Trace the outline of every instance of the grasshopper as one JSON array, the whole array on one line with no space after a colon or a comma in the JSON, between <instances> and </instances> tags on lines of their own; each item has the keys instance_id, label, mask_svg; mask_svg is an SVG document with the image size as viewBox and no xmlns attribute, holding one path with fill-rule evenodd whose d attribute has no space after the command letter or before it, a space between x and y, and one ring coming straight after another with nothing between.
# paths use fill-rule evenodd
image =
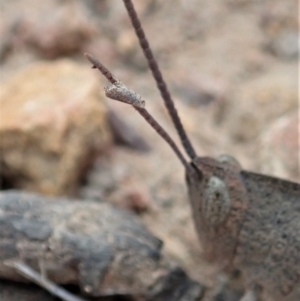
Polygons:
<instances>
[{"instance_id":1,"label":"grasshopper","mask_svg":"<svg viewBox=\"0 0 300 301\"><path fill-rule=\"evenodd\" d=\"M266 175L243 170L239 163L233 157L224 155L216 159L197 155L183 127L168 89L148 42L131 0L123 0L142 49L161 95L178 134L183 147L190 160L189 163L172 139L145 108L145 101L137 94L128 88L115 77L99 61L89 54L85 54L92 65L103 73L111 83L105 90L107 96L113 99L127 103L133 106L171 147L185 168L186 181L193 218L200 242L204 247L204 256L209 260L215 263L224 271L229 273L235 270L241 271L246 282L246 291L242 301L256 301L261 294L269 300L280 301L295 301L300 300L300 184Z\"/></svg>"}]
</instances>

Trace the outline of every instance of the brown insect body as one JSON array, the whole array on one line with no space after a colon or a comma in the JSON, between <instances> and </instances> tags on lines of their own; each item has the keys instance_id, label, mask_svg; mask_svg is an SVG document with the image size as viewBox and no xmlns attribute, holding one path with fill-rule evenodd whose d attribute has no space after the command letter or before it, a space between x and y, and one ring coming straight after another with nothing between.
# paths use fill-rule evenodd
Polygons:
<instances>
[{"instance_id":1,"label":"brown insect body","mask_svg":"<svg viewBox=\"0 0 300 301\"><path fill-rule=\"evenodd\" d=\"M254 285L263 288L265 294L273 300L288 301L300 300L300 185L287 181L238 169L235 165L220 162L211 158L205 158L197 157L191 164L192 170L187 170L187 183L193 216L199 238L204 248L204 255L208 260L218 264L224 271L241 270L249 287ZM216 184L212 187L212 181Z\"/></svg>"},{"instance_id":2,"label":"brown insect body","mask_svg":"<svg viewBox=\"0 0 300 301\"><path fill-rule=\"evenodd\" d=\"M235 265L243 272L248 283L255 283L263 287L273 300L292 301L300 300L300 185L292 182L250 172L242 171L241 175L246 188L249 201L249 205L247 211L239 238L239 245L235 260Z\"/></svg>"}]
</instances>

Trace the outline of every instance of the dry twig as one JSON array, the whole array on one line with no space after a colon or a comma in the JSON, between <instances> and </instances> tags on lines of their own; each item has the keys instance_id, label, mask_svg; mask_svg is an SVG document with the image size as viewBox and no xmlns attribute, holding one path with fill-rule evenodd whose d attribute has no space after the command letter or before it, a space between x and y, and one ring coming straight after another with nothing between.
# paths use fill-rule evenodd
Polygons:
<instances>
[{"instance_id":1,"label":"dry twig","mask_svg":"<svg viewBox=\"0 0 300 301\"><path fill-rule=\"evenodd\" d=\"M8 261L4 264L15 269L18 273L37 284L47 290L51 294L60 298L64 301L86 301L86 300L76 296L49 280L38 273L26 264L21 262L12 261Z\"/></svg>"}]
</instances>

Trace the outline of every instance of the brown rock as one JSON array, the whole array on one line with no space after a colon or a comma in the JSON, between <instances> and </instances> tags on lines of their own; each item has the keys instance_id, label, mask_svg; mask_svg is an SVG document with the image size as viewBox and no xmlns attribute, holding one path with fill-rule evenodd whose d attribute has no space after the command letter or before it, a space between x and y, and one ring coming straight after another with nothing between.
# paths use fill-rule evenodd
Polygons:
<instances>
[{"instance_id":1,"label":"brown rock","mask_svg":"<svg viewBox=\"0 0 300 301\"><path fill-rule=\"evenodd\" d=\"M264 76L256 78L244 85L242 89L237 89L234 102L231 104L232 108L228 112L227 119L228 123L228 127L236 140L245 140L254 141L267 126L282 115L297 109L298 105L298 101L297 82L294 78L296 73L293 65L292 68L286 68L286 73L283 75Z\"/></svg>"},{"instance_id":2,"label":"brown rock","mask_svg":"<svg viewBox=\"0 0 300 301\"><path fill-rule=\"evenodd\" d=\"M49 1L46 5L39 3L34 3L26 4L31 8L23 7L21 3L19 9L23 9L22 17L17 17L11 18L7 30L11 32L10 37L11 48L27 46L43 57L52 58L80 51L85 44L92 39L96 31L96 26L90 15L87 7L78 1L68 1L59 5L53 1Z\"/></svg>"},{"instance_id":3,"label":"brown rock","mask_svg":"<svg viewBox=\"0 0 300 301\"><path fill-rule=\"evenodd\" d=\"M260 138L260 156L259 156L262 172L296 180L299 180L299 160L300 156L299 149L299 134L300 125L298 112L293 112L280 118L276 121L264 132L262 134Z\"/></svg>"},{"instance_id":4,"label":"brown rock","mask_svg":"<svg viewBox=\"0 0 300 301\"><path fill-rule=\"evenodd\" d=\"M51 195L69 194L74 192L77 184L85 169L93 159L95 154L108 146L110 139L110 135L107 129L106 116L106 110L104 106L98 99L99 85L95 76L88 67L83 67L67 60L63 60L53 63L38 63L24 70L14 78L4 84L0 100L1 113L0 124L0 145L2 169L2 177L7 178L14 184L12 186Z\"/></svg>"},{"instance_id":5,"label":"brown rock","mask_svg":"<svg viewBox=\"0 0 300 301\"><path fill-rule=\"evenodd\" d=\"M112 196L111 201L112 203L121 208L134 212L138 214L141 214L151 210L154 211L154 210L158 210L146 189L143 189L139 187L135 187L135 186L131 184L127 184L129 185L125 189L120 191Z\"/></svg>"},{"instance_id":6,"label":"brown rock","mask_svg":"<svg viewBox=\"0 0 300 301\"><path fill-rule=\"evenodd\" d=\"M298 9L298 5L297 1L289 1L285 2L279 1L278 3L270 5L266 5L261 18L260 23L262 31L265 35L263 45L265 50L269 51L280 59L296 60L298 57L298 15L297 13Z\"/></svg>"}]
</instances>

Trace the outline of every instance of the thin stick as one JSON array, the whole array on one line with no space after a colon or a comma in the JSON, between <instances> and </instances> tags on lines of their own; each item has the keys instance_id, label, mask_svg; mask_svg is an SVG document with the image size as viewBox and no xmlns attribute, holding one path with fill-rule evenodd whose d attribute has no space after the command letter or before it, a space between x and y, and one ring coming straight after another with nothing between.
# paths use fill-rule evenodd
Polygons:
<instances>
[{"instance_id":1,"label":"thin stick","mask_svg":"<svg viewBox=\"0 0 300 301\"><path fill-rule=\"evenodd\" d=\"M9 266L17 270L19 274L20 274L44 288L50 293L55 296L65 301L86 301L86 300L76 296L47 279L42 277L41 275L31 268L26 264L21 262L11 261L9 262L5 262L5 265Z\"/></svg>"},{"instance_id":2,"label":"thin stick","mask_svg":"<svg viewBox=\"0 0 300 301\"><path fill-rule=\"evenodd\" d=\"M175 127L180 138L182 144L186 152L191 159L195 158L197 156L195 151L184 129L174 104L167 86L164 80L161 72L152 51L136 12L133 4L131 0L123 0L125 6L127 10L141 47L146 58L150 69L155 80L158 88L164 101L166 107L172 120Z\"/></svg>"},{"instance_id":3,"label":"thin stick","mask_svg":"<svg viewBox=\"0 0 300 301\"><path fill-rule=\"evenodd\" d=\"M129 89L119 80L101 63L95 58L89 54L86 53L85 55L88 60L93 64L93 68L97 68L112 84L105 88L106 96L113 99L132 105L140 114L170 146L185 167L186 168L190 168L188 163L173 140L169 135L152 116L144 107L146 102L135 92Z\"/></svg>"}]
</instances>

